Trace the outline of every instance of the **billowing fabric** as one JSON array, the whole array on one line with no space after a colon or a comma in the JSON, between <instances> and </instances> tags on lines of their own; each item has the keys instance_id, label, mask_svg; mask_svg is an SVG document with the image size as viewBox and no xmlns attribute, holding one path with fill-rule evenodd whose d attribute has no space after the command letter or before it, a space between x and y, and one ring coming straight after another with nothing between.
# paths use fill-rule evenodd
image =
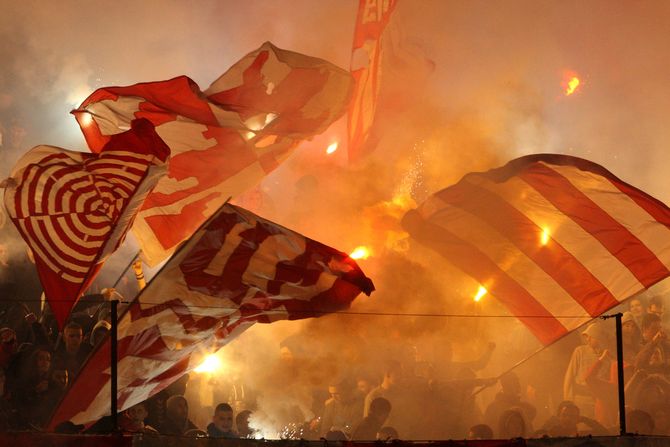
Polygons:
<instances>
[{"instance_id":1,"label":"billowing fabric","mask_svg":"<svg viewBox=\"0 0 670 447\"><path fill-rule=\"evenodd\" d=\"M285 159L301 141L320 133L343 114L350 99L353 81L349 73L326 61L277 48L270 43L266 43L240 60L203 92L190 78L182 76L167 81L143 83L125 87L107 87L96 90L74 113L92 151L99 151L111 136L122 131L133 118L142 117L149 119L172 152L168 174L147 199L136 221L133 231L141 245L145 260L152 266L164 260L230 197L234 197L254 186Z\"/></svg>"},{"instance_id":2,"label":"billowing fabric","mask_svg":"<svg viewBox=\"0 0 670 447\"><path fill-rule=\"evenodd\" d=\"M119 410L123 410L152 396L197 366L204 354L216 351L255 323L270 323L278 320L314 317L348 308L351 302L361 291L369 295L375 288L355 262L345 254L259 217L243 209L226 204L175 254L119 318L118 341L118 393ZM110 412L110 343L108 339L86 364L53 417L52 425L68 419L76 423L89 423Z\"/></svg>"},{"instance_id":3,"label":"billowing fabric","mask_svg":"<svg viewBox=\"0 0 670 447\"><path fill-rule=\"evenodd\" d=\"M624 182L599 165L574 157L543 153L515 159L504 166L487 172L468 174L456 184L433 195L417 209L405 214L403 225L414 238L434 249L456 266L475 279L522 321L542 343L548 344L635 294L670 275L670 211L665 204Z\"/></svg>"},{"instance_id":4,"label":"billowing fabric","mask_svg":"<svg viewBox=\"0 0 670 447\"><path fill-rule=\"evenodd\" d=\"M4 201L10 217L34 254L36 267L48 302L61 327L74 304L98 273L104 262L123 241L146 197L165 174L169 149L156 133L152 124L146 120L133 120L131 129L109 138L98 154L76 152L50 146L37 146L24 155L15 167L5 189Z\"/></svg>"},{"instance_id":5,"label":"billowing fabric","mask_svg":"<svg viewBox=\"0 0 670 447\"><path fill-rule=\"evenodd\" d=\"M350 69L355 82L354 93L348 116L348 154L350 161L356 161L363 157L370 150L365 146L374 121L380 86L383 49L382 36L398 0L359 0L359 4L355 28Z\"/></svg>"}]
</instances>

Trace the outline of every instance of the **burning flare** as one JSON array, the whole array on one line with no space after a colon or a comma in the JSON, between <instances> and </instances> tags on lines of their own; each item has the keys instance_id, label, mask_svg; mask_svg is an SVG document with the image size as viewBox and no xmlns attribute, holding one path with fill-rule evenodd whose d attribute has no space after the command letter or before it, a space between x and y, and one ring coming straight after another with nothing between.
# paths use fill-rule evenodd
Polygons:
<instances>
[{"instance_id":1,"label":"burning flare","mask_svg":"<svg viewBox=\"0 0 670 447\"><path fill-rule=\"evenodd\" d=\"M328 155L333 154L338 148L338 142L334 142L330 144L327 149L326 152Z\"/></svg>"},{"instance_id":2,"label":"burning flare","mask_svg":"<svg viewBox=\"0 0 670 447\"><path fill-rule=\"evenodd\" d=\"M199 366L194 369L195 372L200 373L206 373L211 374L217 372L223 368L223 364L220 358L215 354L209 354Z\"/></svg>"},{"instance_id":3,"label":"burning flare","mask_svg":"<svg viewBox=\"0 0 670 447\"><path fill-rule=\"evenodd\" d=\"M480 285L477 292L474 296L473 298L475 302L479 302L488 292L486 288L484 286Z\"/></svg>"},{"instance_id":4,"label":"burning flare","mask_svg":"<svg viewBox=\"0 0 670 447\"><path fill-rule=\"evenodd\" d=\"M565 96L569 96L576 92L581 83L581 81L576 72L569 71L564 73L563 80L561 84L564 89Z\"/></svg>"},{"instance_id":5,"label":"burning flare","mask_svg":"<svg viewBox=\"0 0 670 447\"><path fill-rule=\"evenodd\" d=\"M548 228L543 226L542 231L540 238L540 241L541 245L546 246L550 239L550 232Z\"/></svg>"},{"instance_id":6,"label":"burning flare","mask_svg":"<svg viewBox=\"0 0 670 447\"><path fill-rule=\"evenodd\" d=\"M366 247L364 246L358 246L350 253L349 257L353 259L367 259L371 254L370 250Z\"/></svg>"}]
</instances>

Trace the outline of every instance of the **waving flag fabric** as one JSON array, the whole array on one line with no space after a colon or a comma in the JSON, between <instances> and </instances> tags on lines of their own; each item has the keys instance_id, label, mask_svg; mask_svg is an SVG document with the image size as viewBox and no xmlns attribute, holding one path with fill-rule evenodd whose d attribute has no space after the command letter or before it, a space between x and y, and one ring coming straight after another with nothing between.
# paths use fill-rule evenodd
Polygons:
<instances>
[{"instance_id":1,"label":"waving flag fabric","mask_svg":"<svg viewBox=\"0 0 670 447\"><path fill-rule=\"evenodd\" d=\"M50 146L36 146L19 160L7 184L4 199L9 215L35 256L35 262L45 295L58 322L62 326L75 302L93 280L105 260L122 242L145 198L165 173L169 149L157 135L152 124L146 120L134 120L131 130L109 138L99 154L81 153Z\"/></svg>"},{"instance_id":2,"label":"waving flag fabric","mask_svg":"<svg viewBox=\"0 0 670 447\"><path fill-rule=\"evenodd\" d=\"M383 47L382 42L382 36L398 0L359 0L359 4L354 35L351 63L350 69L355 81L354 94L348 115L348 152L350 161L355 161L361 158L366 152L365 146L374 121L380 86Z\"/></svg>"},{"instance_id":3,"label":"waving flag fabric","mask_svg":"<svg viewBox=\"0 0 670 447\"><path fill-rule=\"evenodd\" d=\"M622 181L602 167L586 160L568 156L543 154L519 158L500 168L483 173L469 173L458 183L435 194L419 207L405 214L403 225L414 238L428 245L481 284L527 326L542 343L549 344L590 319L601 314L625 299L670 275L670 209L661 202Z\"/></svg>"},{"instance_id":4,"label":"waving flag fabric","mask_svg":"<svg viewBox=\"0 0 670 447\"><path fill-rule=\"evenodd\" d=\"M345 254L259 217L243 209L226 204L174 255L119 319L118 339L119 343L119 409L123 410L155 394L195 367L204 354L217 350L256 322L269 323L279 320L308 318L348 308L352 300L362 291L369 295L375 288L355 262ZM91 422L110 412L110 389L109 353L110 344L108 340L87 363L52 419L52 425L68 419L76 423Z\"/></svg>"},{"instance_id":5,"label":"waving flag fabric","mask_svg":"<svg viewBox=\"0 0 670 447\"><path fill-rule=\"evenodd\" d=\"M323 60L280 49L266 42L257 50L245 56L202 93L192 80L184 76L167 81L144 83L126 87L107 87L95 91L74 113L91 149L98 152L110 137L126 128L133 118L145 117L155 124L158 133L171 149L172 155L168 174L149 196L140 212L133 230L141 244L145 259L152 265L164 260L231 196L235 196L252 187L282 162L300 142L321 132L343 114L350 98L353 82L349 73Z\"/></svg>"}]
</instances>

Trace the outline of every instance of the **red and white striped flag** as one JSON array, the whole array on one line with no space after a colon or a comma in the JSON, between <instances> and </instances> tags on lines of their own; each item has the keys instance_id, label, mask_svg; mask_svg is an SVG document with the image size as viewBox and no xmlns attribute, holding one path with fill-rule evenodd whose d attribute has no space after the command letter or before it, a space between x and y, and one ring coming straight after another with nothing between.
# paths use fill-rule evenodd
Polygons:
<instances>
[{"instance_id":1,"label":"red and white striped flag","mask_svg":"<svg viewBox=\"0 0 670 447\"><path fill-rule=\"evenodd\" d=\"M375 118L380 86L383 50L382 39L384 31L389 22L392 13L396 5L397 0L359 0L359 4L354 35L350 70L354 79L354 92L348 115L348 155L350 161L356 161L363 157L369 150L366 145Z\"/></svg>"},{"instance_id":2,"label":"red and white striped flag","mask_svg":"<svg viewBox=\"0 0 670 447\"><path fill-rule=\"evenodd\" d=\"M405 214L403 225L414 238L434 249L456 266L475 279L522 321L542 343L548 344L635 294L670 275L670 209L661 202L620 180L604 168L589 161L569 156L542 154L519 158L502 167L483 173L470 173L456 184L433 195L417 209Z\"/></svg>"},{"instance_id":3,"label":"red and white striped flag","mask_svg":"<svg viewBox=\"0 0 670 447\"><path fill-rule=\"evenodd\" d=\"M216 351L256 322L269 323L279 320L309 318L348 308L352 300L362 291L369 295L375 288L353 260L345 254L259 217L241 208L226 203L170 260L119 318L118 341L118 386L119 410L123 410L152 396L197 366L205 354ZM85 365L52 419L52 425L65 420L81 423L94 421L110 412L110 343L108 339Z\"/></svg>"},{"instance_id":4,"label":"red and white striped flag","mask_svg":"<svg viewBox=\"0 0 670 447\"><path fill-rule=\"evenodd\" d=\"M280 49L266 42L257 50L244 57L219 78L204 92L189 78L182 76L168 81L143 83L125 87L107 87L95 91L74 113L92 151L97 152L112 135L123 131L133 118L144 117L156 125L156 130L172 151L168 174L147 199L132 230L140 242L145 260L153 265L165 259L230 197L234 197L251 188L289 156L298 143L323 131L344 113L350 99L353 81L349 73L323 60Z\"/></svg>"},{"instance_id":5,"label":"red and white striped flag","mask_svg":"<svg viewBox=\"0 0 670 447\"><path fill-rule=\"evenodd\" d=\"M145 198L165 174L169 149L156 133L152 124L146 120L133 120L130 130L109 138L99 154L76 152L50 146L39 146L32 149L20 159L7 182L4 201L11 219L34 254L36 267L48 302L58 322L62 326L75 302L91 283L107 258L122 242Z\"/></svg>"}]
</instances>

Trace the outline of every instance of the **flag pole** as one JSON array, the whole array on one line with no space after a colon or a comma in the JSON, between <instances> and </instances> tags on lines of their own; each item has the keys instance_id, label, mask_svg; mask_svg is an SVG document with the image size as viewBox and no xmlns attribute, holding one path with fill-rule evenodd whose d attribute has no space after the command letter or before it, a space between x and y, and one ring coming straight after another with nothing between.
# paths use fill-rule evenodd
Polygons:
<instances>
[{"instance_id":1,"label":"flag pole","mask_svg":"<svg viewBox=\"0 0 670 447\"><path fill-rule=\"evenodd\" d=\"M625 383L624 378L623 353L622 318L623 314L621 312L614 314L600 317L603 319L615 318L616 336L617 381L618 383L618 404L620 433L621 437L627 434L625 404Z\"/></svg>"},{"instance_id":2,"label":"flag pole","mask_svg":"<svg viewBox=\"0 0 670 447\"><path fill-rule=\"evenodd\" d=\"M118 403L117 399L118 387L118 364L117 366L118 356L117 346L118 338L118 300L113 300L110 302L111 306L111 327L110 334L111 340L110 357L111 367L111 380L110 384L111 390L111 417L112 433L118 433Z\"/></svg>"}]
</instances>

